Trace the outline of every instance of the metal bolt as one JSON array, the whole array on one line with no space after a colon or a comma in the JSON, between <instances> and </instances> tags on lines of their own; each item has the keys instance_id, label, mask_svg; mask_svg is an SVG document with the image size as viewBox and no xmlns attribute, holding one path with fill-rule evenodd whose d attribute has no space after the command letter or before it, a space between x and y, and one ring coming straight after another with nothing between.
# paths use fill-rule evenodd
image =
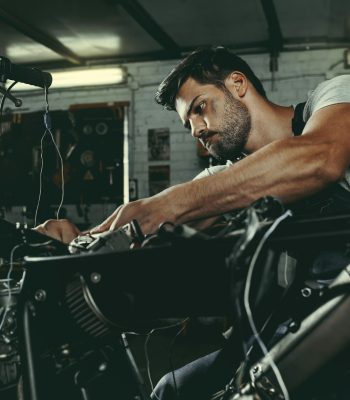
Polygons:
<instances>
[{"instance_id":1,"label":"metal bolt","mask_svg":"<svg viewBox=\"0 0 350 400\"><path fill-rule=\"evenodd\" d=\"M301 292L302 296L306 298L311 296L312 292L312 290L308 287L306 287L302 289L301 288Z\"/></svg>"},{"instance_id":2,"label":"metal bolt","mask_svg":"<svg viewBox=\"0 0 350 400\"><path fill-rule=\"evenodd\" d=\"M71 353L70 352L69 348L65 348L62 350L62 354L66 356L67 356Z\"/></svg>"},{"instance_id":3,"label":"metal bolt","mask_svg":"<svg viewBox=\"0 0 350 400\"><path fill-rule=\"evenodd\" d=\"M91 274L90 278L92 282L93 283L99 283L101 280L101 275L99 273L95 272L91 273Z\"/></svg>"},{"instance_id":4,"label":"metal bolt","mask_svg":"<svg viewBox=\"0 0 350 400\"><path fill-rule=\"evenodd\" d=\"M293 333L297 332L300 327L300 323L295 321L291 321L288 326L289 331Z\"/></svg>"},{"instance_id":5,"label":"metal bolt","mask_svg":"<svg viewBox=\"0 0 350 400\"><path fill-rule=\"evenodd\" d=\"M261 368L260 364L255 365L252 369L252 373L255 375L257 375L261 373L262 372L262 368Z\"/></svg>"},{"instance_id":6,"label":"metal bolt","mask_svg":"<svg viewBox=\"0 0 350 400\"><path fill-rule=\"evenodd\" d=\"M40 289L36 291L34 295L35 300L39 302L42 302L46 300L46 292L42 289Z\"/></svg>"},{"instance_id":7,"label":"metal bolt","mask_svg":"<svg viewBox=\"0 0 350 400\"><path fill-rule=\"evenodd\" d=\"M107 363L103 362L105 363L100 364L98 368L99 371L102 372L106 370L107 368Z\"/></svg>"}]
</instances>

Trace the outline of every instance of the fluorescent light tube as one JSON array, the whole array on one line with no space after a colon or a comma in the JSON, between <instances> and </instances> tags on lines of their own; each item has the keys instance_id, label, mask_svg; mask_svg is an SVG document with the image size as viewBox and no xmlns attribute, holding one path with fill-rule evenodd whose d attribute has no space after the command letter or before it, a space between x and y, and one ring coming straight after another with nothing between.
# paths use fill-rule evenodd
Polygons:
<instances>
[{"instance_id":1,"label":"fluorescent light tube","mask_svg":"<svg viewBox=\"0 0 350 400\"><path fill-rule=\"evenodd\" d=\"M99 86L114 85L125 81L126 77L126 72L124 68L120 67L103 67L99 68L78 68L56 71L47 71L52 74L53 80L50 90L59 89L80 87ZM19 83L11 90L15 91L42 90L34 86Z\"/></svg>"}]
</instances>

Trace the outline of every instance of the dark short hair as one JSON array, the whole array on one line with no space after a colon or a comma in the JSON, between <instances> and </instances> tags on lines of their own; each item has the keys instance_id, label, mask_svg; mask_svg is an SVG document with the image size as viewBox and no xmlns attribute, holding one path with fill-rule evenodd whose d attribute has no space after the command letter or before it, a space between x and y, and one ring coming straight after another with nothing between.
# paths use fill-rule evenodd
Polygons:
<instances>
[{"instance_id":1,"label":"dark short hair","mask_svg":"<svg viewBox=\"0 0 350 400\"><path fill-rule=\"evenodd\" d=\"M235 70L243 73L252 84L260 95L266 98L266 94L261 82L256 76L247 63L241 58L224 47L211 47L196 50L190 54L179 63L160 84L156 93L155 98L156 102L169 110L175 110L175 100L178 92L183 83L190 77L202 84L213 84L222 88L224 81L229 74Z\"/></svg>"}]
</instances>

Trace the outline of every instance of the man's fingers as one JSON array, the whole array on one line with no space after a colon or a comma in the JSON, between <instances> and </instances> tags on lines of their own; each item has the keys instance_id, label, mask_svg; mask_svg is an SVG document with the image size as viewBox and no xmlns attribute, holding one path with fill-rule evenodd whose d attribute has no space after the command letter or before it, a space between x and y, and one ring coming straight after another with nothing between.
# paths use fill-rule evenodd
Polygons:
<instances>
[{"instance_id":1,"label":"man's fingers","mask_svg":"<svg viewBox=\"0 0 350 400\"><path fill-rule=\"evenodd\" d=\"M117 217L118 214L123 206L124 205L120 205L111 215L100 224L88 231L92 234L96 233L100 233L109 230L114 221Z\"/></svg>"},{"instance_id":2,"label":"man's fingers","mask_svg":"<svg viewBox=\"0 0 350 400\"><path fill-rule=\"evenodd\" d=\"M45 235L47 234L45 228L41 225L39 225L35 227L32 229L40 233Z\"/></svg>"},{"instance_id":3,"label":"man's fingers","mask_svg":"<svg viewBox=\"0 0 350 400\"><path fill-rule=\"evenodd\" d=\"M110 219L112 217L108 217L108 219L107 219L97 226L87 231L87 233L93 234L98 233L100 233L108 230L111 224Z\"/></svg>"},{"instance_id":4,"label":"man's fingers","mask_svg":"<svg viewBox=\"0 0 350 400\"><path fill-rule=\"evenodd\" d=\"M118 218L116 217L112 223L109 228L110 231L113 231L117 229L118 226L119 228L118 222Z\"/></svg>"},{"instance_id":5,"label":"man's fingers","mask_svg":"<svg viewBox=\"0 0 350 400\"><path fill-rule=\"evenodd\" d=\"M44 223L34 228L33 229L40 233L50 237L57 240L61 241L67 244L69 243L76 237L81 233L80 231L74 224L67 220L49 220Z\"/></svg>"},{"instance_id":6,"label":"man's fingers","mask_svg":"<svg viewBox=\"0 0 350 400\"><path fill-rule=\"evenodd\" d=\"M73 224L71 223L67 223L69 224L64 224L62 225L61 238L62 242L68 244L74 239L78 236L81 235L81 231Z\"/></svg>"},{"instance_id":7,"label":"man's fingers","mask_svg":"<svg viewBox=\"0 0 350 400\"><path fill-rule=\"evenodd\" d=\"M109 228L110 231L115 230L129 223L134 219L138 220L142 218L143 212L142 208L142 204L139 199L138 201L134 201L129 203L125 205L121 208L111 224Z\"/></svg>"},{"instance_id":8,"label":"man's fingers","mask_svg":"<svg viewBox=\"0 0 350 400\"><path fill-rule=\"evenodd\" d=\"M100 224L88 231L92 234L96 233L100 233L109 230L109 229L115 218L114 213L110 216Z\"/></svg>"},{"instance_id":9,"label":"man's fingers","mask_svg":"<svg viewBox=\"0 0 350 400\"><path fill-rule=\"evenodd\" d=\"M47 221L33 228L33 230L34 230L42 234L61 241L62 240L59 226L57 225L57 221L55 220L47 220Z\"/></svg>"}]
</instances>

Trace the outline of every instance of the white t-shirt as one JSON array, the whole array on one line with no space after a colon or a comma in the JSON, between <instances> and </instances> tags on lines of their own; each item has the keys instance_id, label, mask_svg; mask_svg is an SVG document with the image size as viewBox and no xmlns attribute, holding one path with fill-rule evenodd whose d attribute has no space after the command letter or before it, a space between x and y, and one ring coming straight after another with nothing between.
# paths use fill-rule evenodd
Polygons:
<instances>
[{"instance_id":1,"label":"white t-shirt","mask_svg":"<svg viewBox=\"0 0 350 400\"><path fill-rule=\"evenodd\" d=\"M207 168L202 171L192 179L194 180L212 175L214 175L219 172L226 170L229 166L233 165L233 163L232 162L228 160L225 165L218 165Z\"/></svg>"},{"instance_id":2,"label":"white t-shirt","mask_svg":"<svg viewBox=\"0 0 350 400\"><path fill-rule=\"evenodd\" d=\"M314 112L324 107L331 105L342 103L350 103L350 75L342 75L321 83L316 88L316 89L308 93L308 99L304 108L303 116L304 122L307 122ZM350 191L350 165L345 173L344 178L339 183L342 187L348 191ZM333 134L330 130L329 135Z\"/></svg>"},{"instance_id":3,"label":"white t-shirt","mask_svg":"<svg viewBox=\"0 0 350 400\"><path fill-rule=\"evenodd\" d=\"M350 75L341 75L321 83L312 91L308 92L308 98L304 107L303 116L304 122L308 121L314 112L324 107L331 105L342 103L350 103ZM224 165L220 165L207 168L197 175L194 179L197 179L216 174L226 169L233 164L230 160ZM349 191L350 191L350 165L343 178L339 183L342 187ZM330 136L333 132L329 132Z\"/></svg>"}]
</instances>

